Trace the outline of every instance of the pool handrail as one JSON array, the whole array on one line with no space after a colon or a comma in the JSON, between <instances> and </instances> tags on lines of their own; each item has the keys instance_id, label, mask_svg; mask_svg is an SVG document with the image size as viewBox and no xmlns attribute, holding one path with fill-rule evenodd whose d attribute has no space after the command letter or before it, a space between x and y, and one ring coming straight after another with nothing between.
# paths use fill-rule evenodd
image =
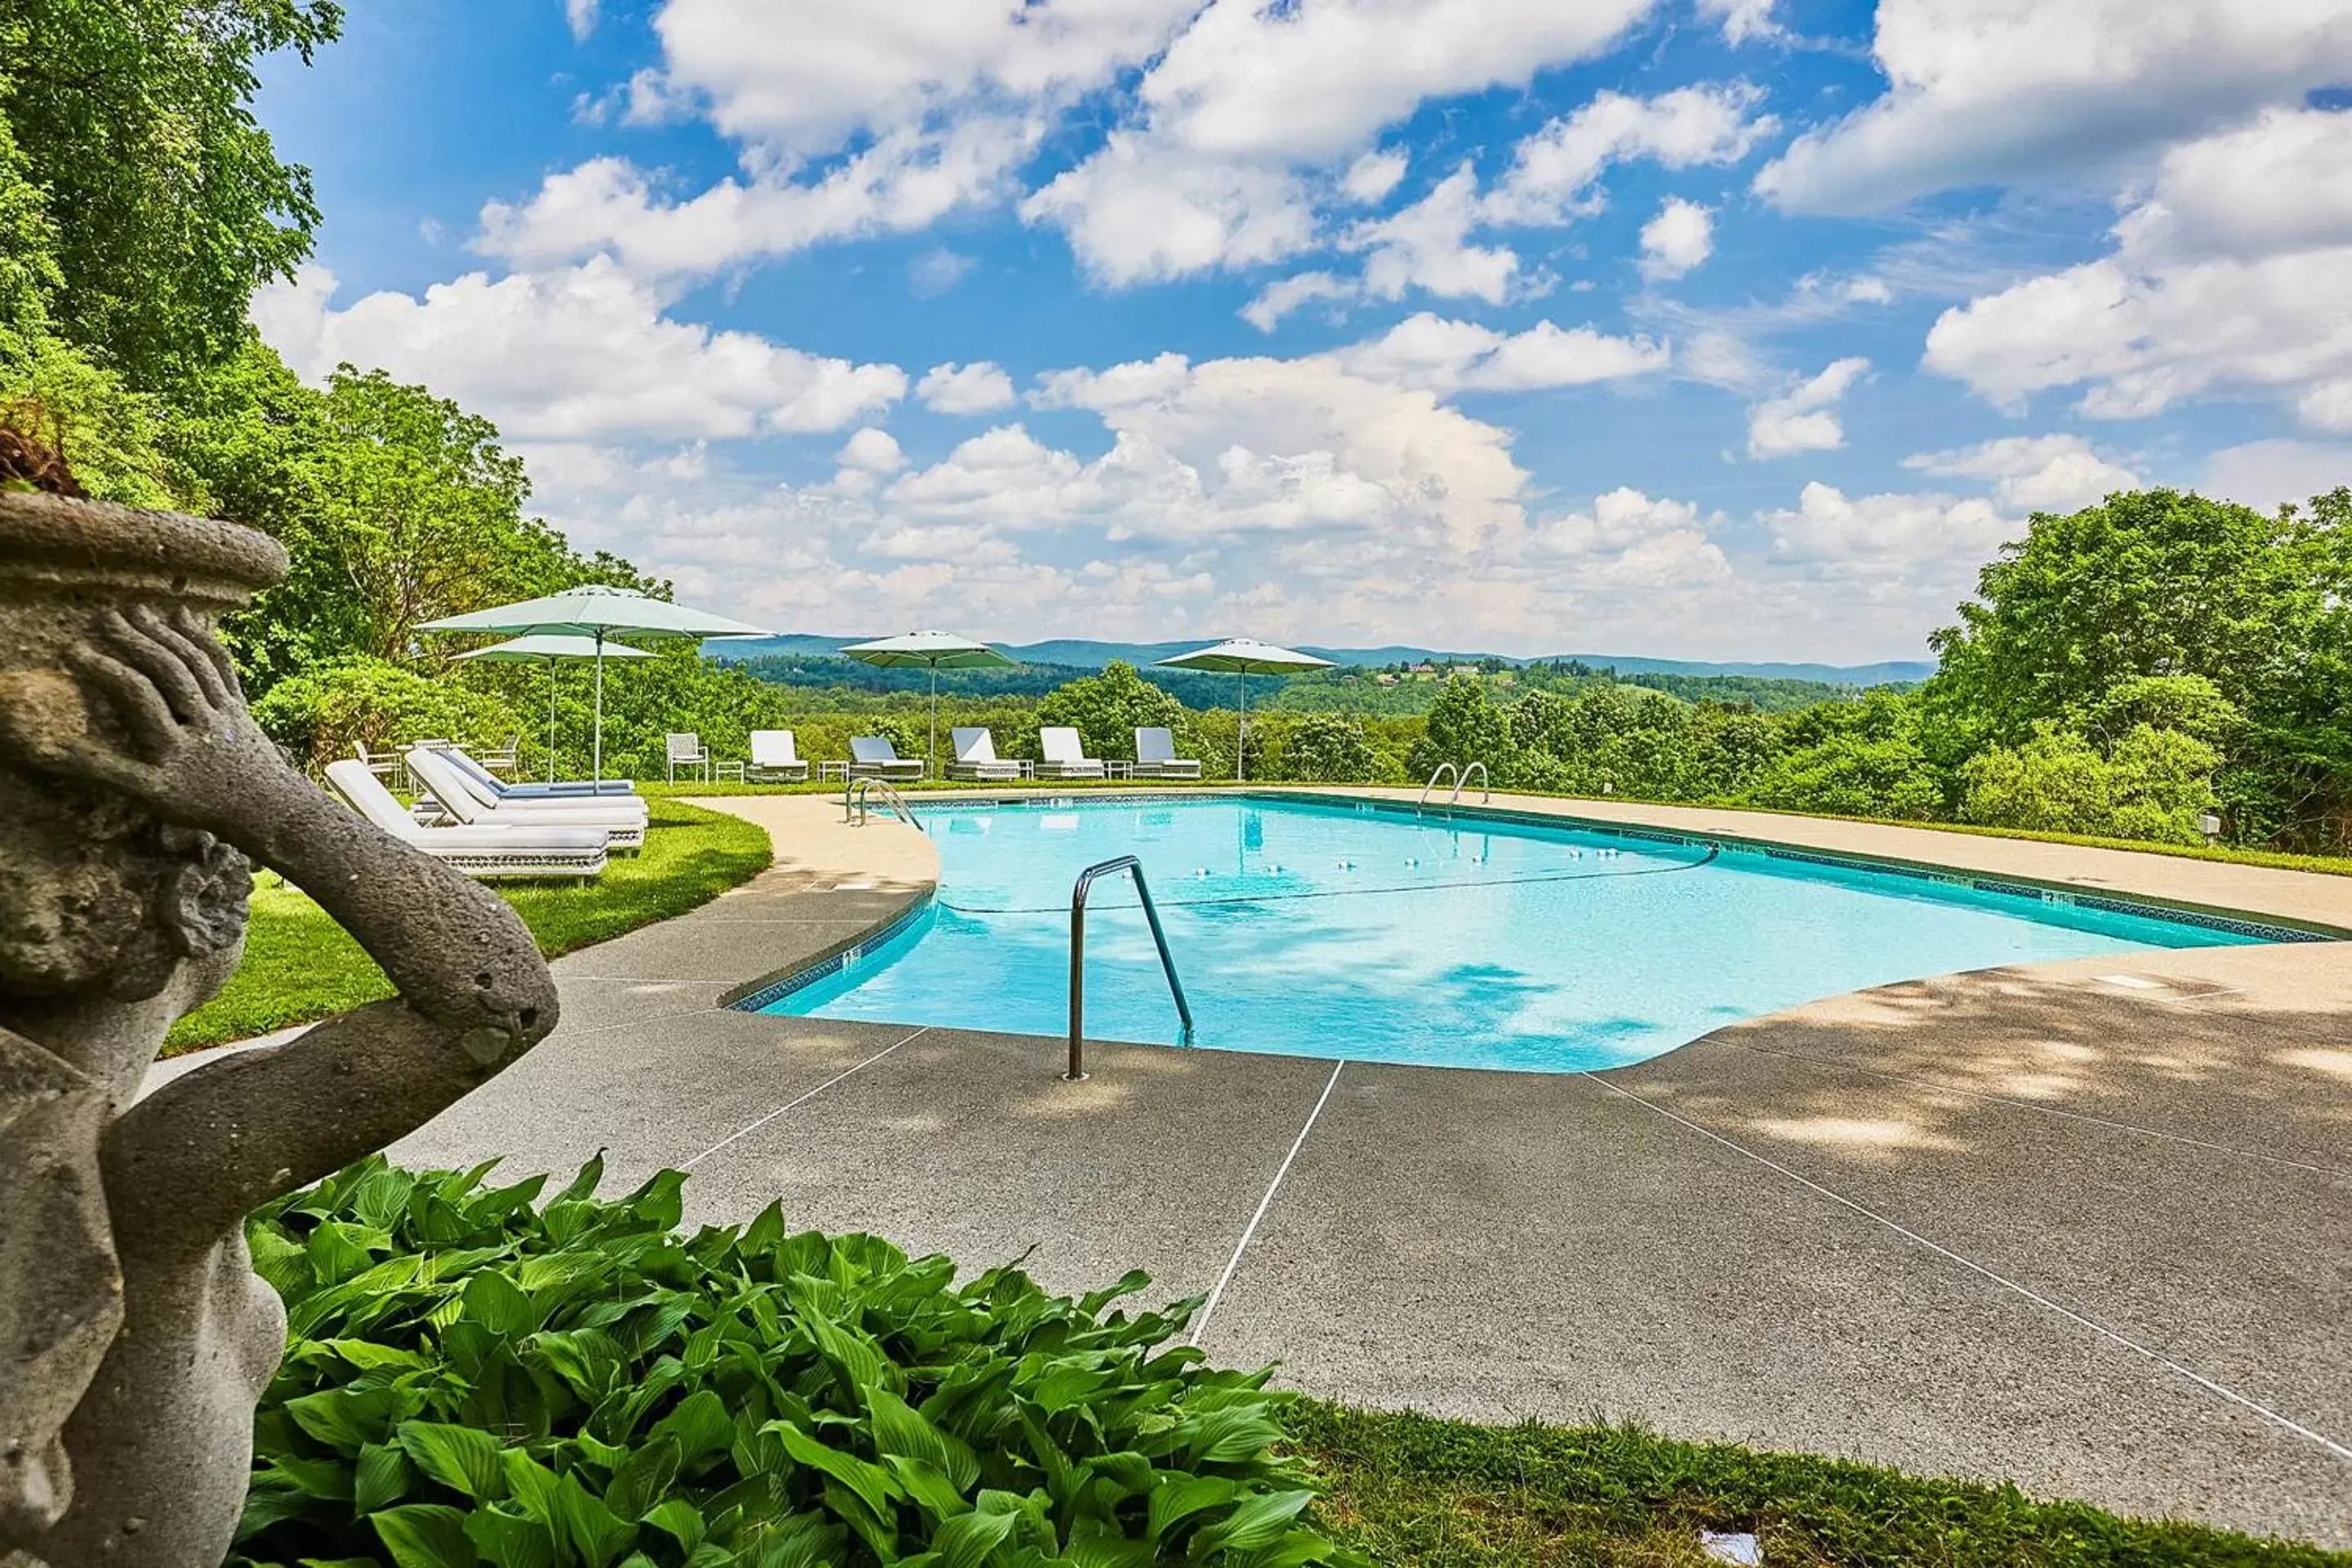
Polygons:
<instances>
[{"instance_id":1,"label":"pool handrail","mask_svg":"<svg viewBox=\"0 0 2352 1568\"><path fill-rule=\"evenodd\" d=\"M1417 807L1425 806L1429 796L1445 775L1452 774L1455 783L1455 793L1458 797L1462 771L1453 763L1441 763L1433 771L1426 784L1417 803Z\"/></svg>"},{"instance_id":2,"label":"pool handrail","mask_svg":"<svg viewBox=\"0 0 2352 1568\"><path fill-rule=\"evenodd\" d=\"M1098 863L1081 871L1074 885L1071 904L1070 967L1067 1054L1067 1069L1062 1077L1066 1081L1084 1081L1088 1076L1084 1068L1083 1049L1085 921L1088 890L1097 879L1125 871L1132 876L1176 1006L1181 1027L1181 1041L1189 1045L1193 1030L1193 1019L1140 861L1130 854Z\"/></svg>"},{"instance_id":3,"label":"pool handrail","mask_svg":"<svg viewBox=\"0 0 2352 1568\"><path fill-rule=\"evenodd\" d=\"M862 827L866 823L869 795L878 788L886 803L901 820L920 832L922 826L901 794L887 781L870 774L845 781L844 802L845 825L854 824Z\"/></svg>"},{"instance_id":4,"label":"pool handrail","mask_svg":"<svg viewBox=\"0 0 2352 1568\"><path fill-rule=\"evenodd\" d=\"M1458 803L1467 785L1470 773L1475 771L1480 777L1482 788L1481 804L1490 804L1492 795L1490 776L1486 763L1474 760L1463 767L1458 773L1454 789L1449 799L1449 804Z\"/></svg>"}]
</instances>

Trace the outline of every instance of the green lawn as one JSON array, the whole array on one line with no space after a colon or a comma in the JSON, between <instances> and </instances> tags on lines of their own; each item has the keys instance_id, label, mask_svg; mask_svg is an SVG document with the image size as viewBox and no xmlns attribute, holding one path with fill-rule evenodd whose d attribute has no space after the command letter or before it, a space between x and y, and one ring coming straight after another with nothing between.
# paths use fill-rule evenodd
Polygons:
<instances>
[{"instance_id":1,"label":"green lawn","mask_svg":"<svg viewBox=\"0 0 2352 1568\"><path fill-rule=\"evenodd\" d=\"M507 885L498 889L522 915L548 955L556 955L686 911L752 877L770 864L771 849L766 832L752 824L656 796L649 800L653 825L641 855L614 858L594 884ZM355 942L308 897L267 873L257 879L244 963L220 996L180 1021L167 1040L166 1056L245 1037L330 1016L393 994L388 981Z\"/></svg>"},{"instance_id":2,"label":"green lawn","mask_svg":"<svg viewBox=\"0 0 2352 1568\"><path fill-rule=\"evenodd\" d=\"M1937 1565L1941 1568L2144 1568L2257 1564L2276 1568L2352 1568L2352 1556L2298 1542L2262 1541L2199 1525L2121 1518L2080 1502L2035 1500L2010 1488L1913 1478L1892 1470L1828 1458L1671 1440L1630 1426L1493 1427L1304 1403L1289 1417L1296 1442L1320 1463L1328 1493L1319 1513L1337 1538L1390 1568L1652 1568L1707 1564L1697 1531L1754 1531L1771 1568Z\"/></svg>"}]
</instances>

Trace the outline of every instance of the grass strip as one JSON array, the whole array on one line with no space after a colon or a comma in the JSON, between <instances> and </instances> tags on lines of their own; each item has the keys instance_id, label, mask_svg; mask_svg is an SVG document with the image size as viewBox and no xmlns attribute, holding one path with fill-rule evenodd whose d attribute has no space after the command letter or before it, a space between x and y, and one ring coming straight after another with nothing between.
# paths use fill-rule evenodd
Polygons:
<instances>
[{"instance_id":1,"label":"grass strip","mask_svg":"<svg viewBox=\"0 0 2352 1568\"><path fill-rule=\"evenodd\" d=\"M656 796L649 799L652 824L644 850L635 857L614 857L598 880L584 888L566 883L503 885L496 889L520 911L546 954L551 957L689 910L757 874L772 861L767 832L754 824ZM245 956L222 994L179 1021L166 1041L165 1056L259 1035L342 1012L394 994L389 981L356 942L309 897L272 875L257 877Z\"/></svg>"},{"instance_id":2,"label":"grass strip","mask_svg":"<svg viewBox=\"0 0 2352 1568\"><path fill-rule=\"evenodd\" d=\"M1391 1568L1637 1568L1712 1563L1700 1546L1699 1531L1753 1532L1772 1568L1938 1565L1942 1568L2352 1568L2352 1556L2300 1542L2260 1539L2193 1522L2126 1518L2082 1502L2034 1500L2012 1486L1918 1478L1853 1461L1670 1439L1631 1425L1492 1426L1302 1401L1286 1416L1296 1444L1318 1464L1328 1494L1319 1510L1334 1538Z\"/></svg>"}]
</instances>

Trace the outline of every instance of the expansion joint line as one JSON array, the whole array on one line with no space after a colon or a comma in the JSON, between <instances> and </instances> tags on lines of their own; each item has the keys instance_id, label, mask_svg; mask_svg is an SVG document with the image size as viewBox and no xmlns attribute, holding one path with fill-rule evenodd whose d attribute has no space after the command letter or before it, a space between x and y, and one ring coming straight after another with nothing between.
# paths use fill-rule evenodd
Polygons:
<instances>
[{"instance_id":1,"label":"expansion joint line","mask_svg":"<svg viewBox=\"0 0 2352 1568\"><path fill-rule=\"evenodd\" d=\"M2231 1389L2119 1331L2067 1307L1907 1227L1887 1216L1743 1145L1589 1070L1580 1076L1851 1211L1916 1245L2062 1318L2098 1338L2141 1357L2210 1394L2322 1448L2340 1460L2352 1461L2352 1448L2297 1422L2276 1410Z\"/></svg>"},{"instance_id":2,"label":"expansion joint line","mask_svg":"<svg viewBox=\"0 0 2352 1568\"><path fill-rule=\"evenodd\" d=\"M851 1077L887 1057L902 1046L929 1032L929 1026L917 1029L733 1132L692 1158L682 1163L681 1169L690 1169L700 1162Z\"/></svg>"},{"instance_id":3,"label":"expansion joint line","mask_svg":"<svg viewBox=\"0 0 2352 1568\"><path fill-rule=\"evenodd\" d=\"M1339 1061L1253 1214L1224 1268L1203 1304L1186 1342L1197 1346L1242 1260L1244 1255L1338 1082L1347 1060Z\"/></svg>"}]
</instances>

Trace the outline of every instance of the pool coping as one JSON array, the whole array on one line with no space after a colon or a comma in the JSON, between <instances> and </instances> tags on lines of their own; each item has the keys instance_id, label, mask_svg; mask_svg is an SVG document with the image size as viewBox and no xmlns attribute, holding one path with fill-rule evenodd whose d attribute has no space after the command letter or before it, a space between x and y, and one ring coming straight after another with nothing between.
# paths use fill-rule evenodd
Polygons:
<instances>
[{"instance_id":1,"label":"pool coping","mask_svg":"<svg viewBox=\"0 0 2352 1568\"><path fill-rule=\"evenodd\" d=\"M1926 860L1796 844L1765 836L1686 830L1616 821L1569 812L1487 804L1423 805L1390 796L1321 789L1213 786L1203 789L1066 793L1048 789L955 791L928 795L916 813L1013 805L1076 808L1082 805L1170 804L1237 798L1357 806L1383 814L1559 827L1643 842L1754 851L1778 859L1870 871L1998 895L2160 919L2275 943L2296 944L2352 941L2352 929L2294 917L2142 893L2092 892L2057 880L2014 874L1994 875ZM904 908L793 963L744 982L719 996L717 1006L757 1014L898 942L937 906L937 884L920 889Z\"/></svg>"}]
</instances>

